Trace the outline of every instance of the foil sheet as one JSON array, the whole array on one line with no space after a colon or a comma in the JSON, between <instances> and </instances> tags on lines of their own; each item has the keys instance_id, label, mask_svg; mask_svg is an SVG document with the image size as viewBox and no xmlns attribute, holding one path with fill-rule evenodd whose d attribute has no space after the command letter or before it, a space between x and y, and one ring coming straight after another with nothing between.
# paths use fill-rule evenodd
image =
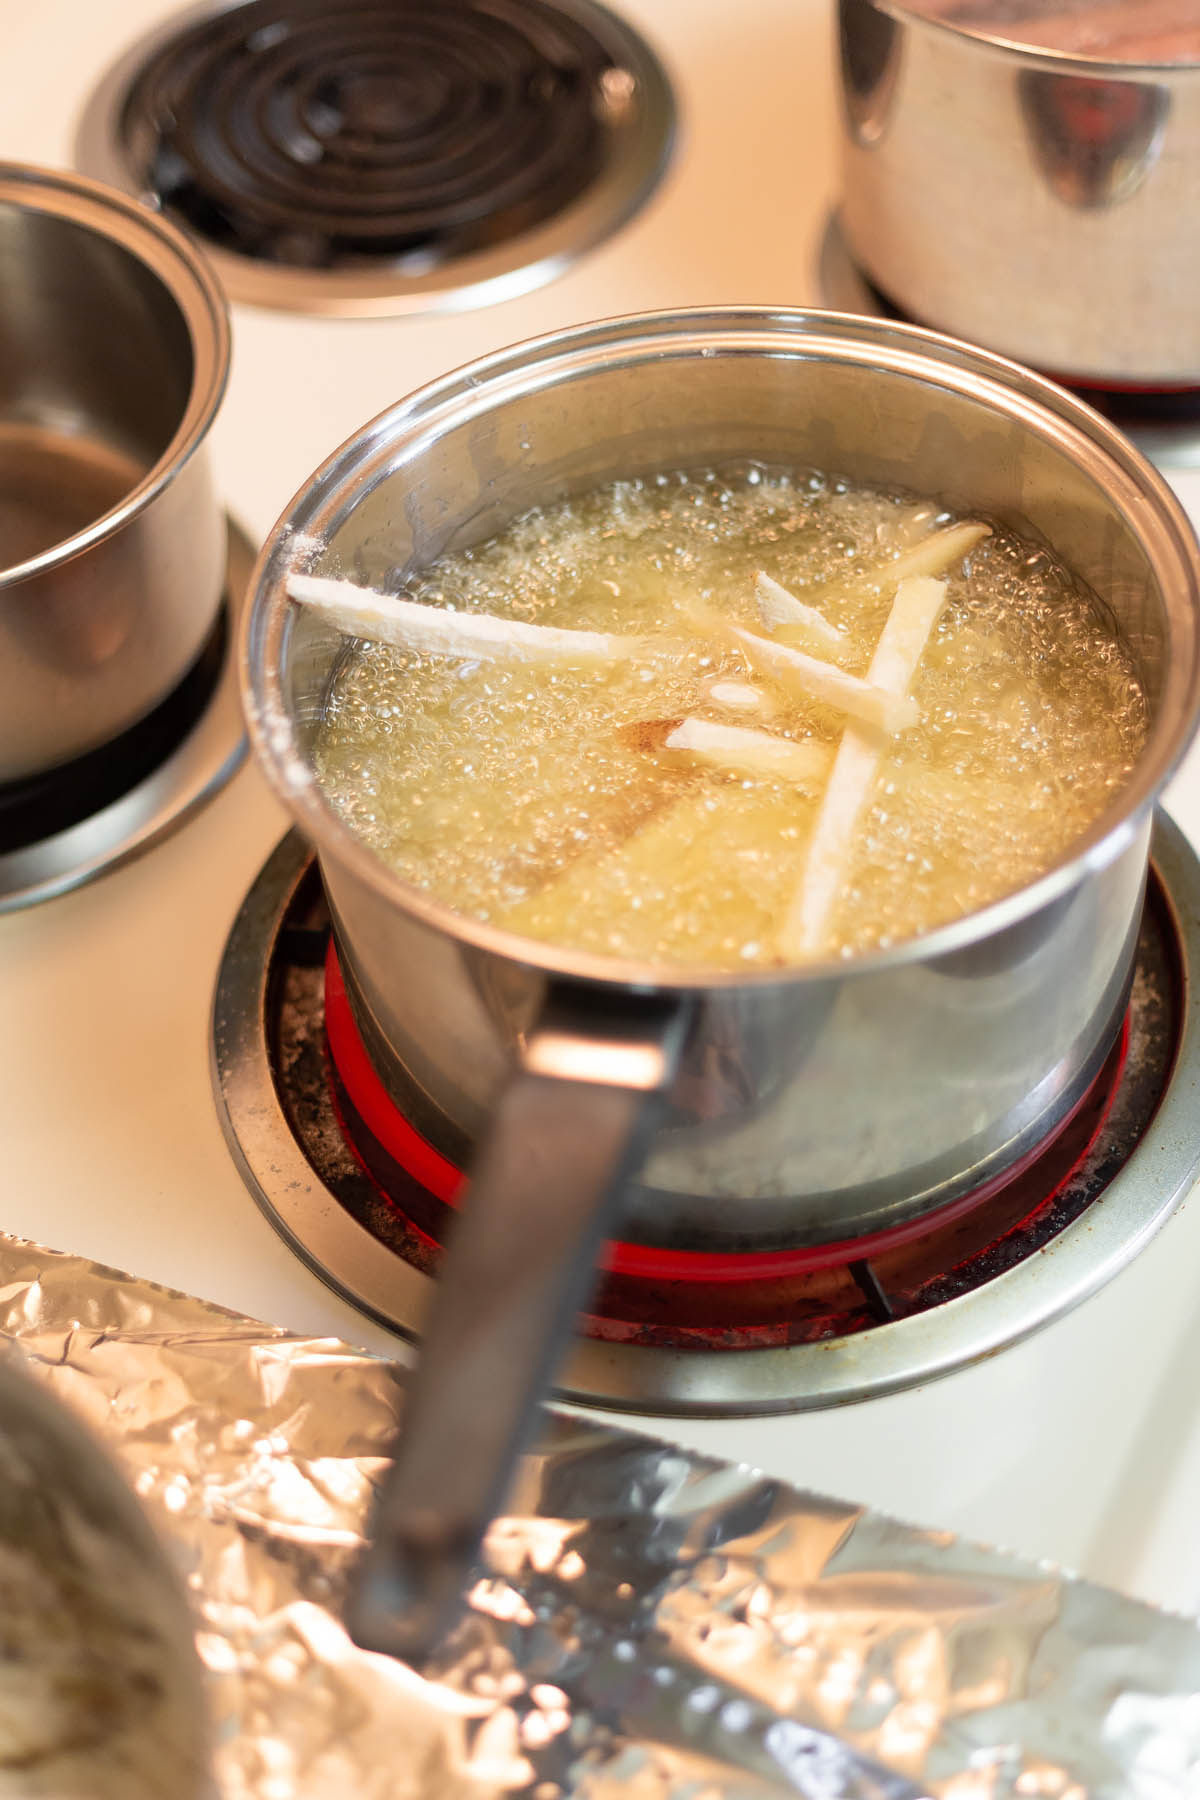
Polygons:
<instances>
[{"instance_id":1,"label":"foil sheet","mask_svg":"<svg viewBox=\"0 0 1200 1800\"><path fill-rule=\"evenodd\" d=\"M109 1442L191 1590L213 1718L215 1782L224 1800L480 1800L513 1793L548 1800L742 1800L783 1792L815 1800L1018 1800L1170 1800L1200 1793L1200 1627L1047 1567L812 1494L635 1434L549 1413L537 1448L525 1458L509 1515L494 1526L467 1617L436 1668L421 1673L352 1646L339 1623L339 1601L402 1405L403 1372L339 1342L303 1339L83 1260L0 1237L0 1324L37 1373Z\"/></svg>"}]
</instances>

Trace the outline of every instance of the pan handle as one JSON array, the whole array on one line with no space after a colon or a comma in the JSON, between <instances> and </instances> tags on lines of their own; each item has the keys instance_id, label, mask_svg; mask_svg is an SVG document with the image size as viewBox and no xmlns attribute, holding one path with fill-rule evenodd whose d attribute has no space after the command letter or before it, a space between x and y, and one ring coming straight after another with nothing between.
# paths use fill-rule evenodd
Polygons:
<instances>
[{"instance_id":1,"label":"pan handle","mask_svg":"<svg viewBox=\"0 0 1200 1800\"><path fill-rule=\"evenodd\" d=\"M535 1424L538 1407L594 1283L598 1256L626 1178L641 1162L678 1060L691 1008L685 999L609 992L552 982L476 1158L467 1196L448 1247L423 1339L419 1366L407 1389L397 1454L377 1496L369 1541L353 1577L345 1617L350 1634L360 1646L421 1664L462 1610L467 1584L485 1532L506 1498L515 1463Z\"/></svg>"}]
</instances>

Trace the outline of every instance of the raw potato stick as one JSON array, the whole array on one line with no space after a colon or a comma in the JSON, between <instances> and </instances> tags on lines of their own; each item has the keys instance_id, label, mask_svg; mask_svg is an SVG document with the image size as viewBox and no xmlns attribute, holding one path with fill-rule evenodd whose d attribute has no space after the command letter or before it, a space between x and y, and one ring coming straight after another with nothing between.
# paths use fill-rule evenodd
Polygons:
<instances>
[{"instance_id":1,"label":"raw potato stick","mask_svg":"<svg viewBox=\"0 0 1200 1800\"><path fill-rule=\"evenodd\" d=\"M843 643L842 634L818 610L795 597L791 592L761 570L755 577L755 590L762 622L771 631L782 625L801 627L816 641L828 649L837 650Z\"/></svg>"},{"instance_id":2,"label":"raw potato stick","mask_svg":"<svg viewBox=\"0 0 1200 1800\"><path fill-rule=\"evenodd\" d=\"M753 663L767 671L798 694L831 707L889 734L907 728L916 722L919 710L905 694L886 691L869 676L865 680L795 649L733 624L728 631Z\"/></svg>"},{"instance_id":3,"label":"raw potato stick","mask_svg":"<svg viewBox=\"0 0 1200 1800\"><path fill-rule=\"evenodd\" d=\"M794 741L770 733L737 726L726 725L694 717L684 718L665 739L665 749L687 752L700 762L734 774L785 781L801 786L813 786L827 774L832 756L831 746L815 740Z\"/></svg>"},{"instance_id":4,"label":"raw potato stick","mask_svg":"<svg viewBox=\"0 0 1200 1800\"><path fill-rule=\"evenodd\" d=\"M291 574L285 585L290 598L321 614L344 633L420 653L482 659L564 663L572 666L615 663L650 650L651 638L534 625L483 613L461 612L417 603L341 580Z\"/></svg>"},{"instance_id":5,"label":"raw potato stick","mask_svg":"<svg viewBox=\"0 0 1200 1800\"><path fill-rule=\"evenodd\" d=\"M767 691L755 684L733 680L719 680L712 683L707 691L707 700L718 707L742 713L755 713L767 716L775 710L775 705Z\"/></svg>"},{"instance_id":6,"label":"raw potato stick","mask_svg":"<svg viewBox=\"0 0 1200 1800\"><path fill-rule=\"evenodd\" d=\"M968 522L943 528L924 537L896 558L864 567L842 581L825 583L810 590L814 596L835 596L839 590L897 586L905 579L920 577L940 577L958 563L985 537L991 535L991 527L979 522Z\"/></svg>"},{"instance_id":7,"label":"raw potato stick","mask_svg":"<svg viewBox=\"0 0 1200 1800\"><path fill-rule=\"evenodd\" d=\"M893 581L898 585L904 580L921 577L940 577L964 558L985 537L990 535L991 528L984 523L969 522L939 530L922 539L891 562L882 566L870 577L882 585Z\"/></svg>"},{"instance_id":8,"label":"raw potato stick","mask_svg":"<svg viewBox=\"0 0 1200 1800\"><path fill-rule=\"evenodd\" d=\"M827 933L829 917L842 882L862 810L873 792L882 751L879 740L847 725L821 802L801 885L780 933L779 948L786 960L798 960L820 951ZM945 601L947 582L927 577L912 577L901 581L870 666L869 677L880 686L900 694L908 689Z\"/></svg>"}]
</instances>

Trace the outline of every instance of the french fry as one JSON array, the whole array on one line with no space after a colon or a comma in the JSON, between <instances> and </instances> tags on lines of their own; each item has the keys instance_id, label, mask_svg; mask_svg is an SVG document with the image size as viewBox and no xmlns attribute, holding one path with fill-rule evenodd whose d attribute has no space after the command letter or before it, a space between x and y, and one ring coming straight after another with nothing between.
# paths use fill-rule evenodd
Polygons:
<instances>
[{"instance_id":1,"label":"french fry","mask_svg":"<svg viewBox=\"0 0 1200 1800\"><path fill-rule=\"evenodd\" d=\"M771 695L759 684L732 680L717 680L710 685L705 696L708 702L720 708L742 714L755 713L761 715L771 715L777 708Z\"/></svg>"},{"instance_id":2,"label":"french fry","mask_svg":"<svg viewBox=\"0 0 1200 1800\"><path fill-rule=\"evenodd\" d=\"M878 739L848 724L843 734L816 821L801 883L779 934L779 949L787 960L798 960L819 952L826 938L829 919L851 855L861 813L873 793L883 748ZM900 695L907 691L944 604L947 583L919 575L901 581L870 666L869 677L880 686Z\"/></svg>"},{"instance_id":3,"label":"french fry","mask_svg":"<svg viewBox=\"0 0 1200 1800\"><path fill-rule=\"evenodd\" d=\"M826 705L887 734L906 729L916 722L918 715L916 703L902 693L890 692L869 677L865 680L777 641L730 623L727 632L755 666L765 671L800 697Z\"/></svg>"},{"instance_id":4,"label":"french fry","mask_svg":"<svg viewBox=\"0 0 1200 1800\"><path fill-rule=\"evenodd\" d=\"M760 617L767 629L773 631L781 627L797 628L814 642L829 650L836 650L843 646L843 637L836 627L815 608L800 600L787 589L764 572L759 570L755 578L755 591Z\"/></svg>"},{"instance_id":5,"label":"french fry","mask_svg":"<svg viewBox=\"0 0 1200 1800\"><path fill-rule=\"evenodd\" d=\"M894 558L866 565L841 579L823 583L808 590L814 601L867 588L891 588L910 578L943 576L965 557L984 538L991 534L991 527L981 522L966 522L929 533Z\"/></svg>"},{"instance_id":6,"label":"french fry","mask_svg":"<svg viewBox=\"0 0 1200 1800\"><path fill-rule=\"evenodd\" d=\"M508 660L583 666L614 664L659 648L664 640L536 625L483 613L462 612L418 603L339 580L291 574L285 586L291 599L326 618L343 633L420 653L486 660Z\"/></svg>"},{"instance_id":7,"label":"french fry","mask_svg":"<svg viewBox=\"0 0 1200 1800\"><path fill-rule=\"evenodd\" d=\"M878 586L894 582L897 586L904 580L922 577L936 578L942 576L965 558L983 539L991 534L991 527L981 522L967 522L936 531L921 539L891 562L880 565L870 577Z\"/></svg>"},{"instance_id":8,"label":"french fry","mask_svg":"<svg viewBox=\"0 0 1200 1800\"><path fill-rule=\"evenodd\" d=\"M803 787L815 787L827 774L834 754L831 745L815 740L796 741L749 728L727 725L689 716L680 721L665 739L665 749L688 753L697 762L733 774L788 782Z\"/></svg>"}]
</instances>

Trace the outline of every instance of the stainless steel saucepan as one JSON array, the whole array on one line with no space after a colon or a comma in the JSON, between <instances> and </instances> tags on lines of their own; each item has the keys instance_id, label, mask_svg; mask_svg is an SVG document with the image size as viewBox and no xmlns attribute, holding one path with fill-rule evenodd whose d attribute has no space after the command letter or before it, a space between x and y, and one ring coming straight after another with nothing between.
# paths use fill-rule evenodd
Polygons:
<instances>
[{"instance_id":1,"label":"stainless steel saucepan","mask_svg":"<svg viewBox=\"0 0 1200 1800\"><path fill-rule=\"evenodd\" d=\"M205 441L223 395L231 356L226 303L203 259L180 233L134 201L74 174L0 163L0 784L26 782L110 742L150 713L183 680L215 626L225 567L225 525L211 485Z\"/></svg>"},{"instance_id":2,"label":"stainless steel saucepan","mask_svg":"<svg viewBox=\"0 0 1200 1800\"><path fill-rule=\"evenodd\" d=\"M906 316L1080 383L1102 387L1200 387L1200 244L1194 224L1200 181L1200 18L1189 0L838 0L843 140L842 228L857 264Z\"/></svg>"},{"instance_id":3,"label":"stainless steel saucepan","mask_svg":"<svg viewBox=\"0 0 1200 1800\"><path fill-rule=\"evenodd\" d=\"M1117 432L1068 395L1011 364L915 329L812 313L731 310L617 320L534 342L470 366L388 410L340 449L299 494L263 549L243 650L246 707L262 764L317 850L352 1005L375 1063L395 1095L421 1095L421 1125L441 1147L471 1155L471 1190L445 1268L381 1526L375 1585L365 1585L358 1629L373 1644L412 1649L428 1639L457 1589L463 1563L502 1496L508 1456L588 1285L601 1235L693 1248L756 1249L847 1238L935 1208L1011 1164L1064 1115L1096 1075L1123 1017L1143 890L1152 804L1194 731L1200 688L1197 550L1185 517L1167 487ZM313 773L312 742L344 645L328 627L290 607L283 580L296 565L392 588L445 550L481 541L526 508L614 477L746 458L825 469L926 494L1048 540L1110 607L1139 667L1153 715L1148 744L1128 787L1059 865L1022 891L911 943L853 960L748 975L622 963L524 939L456 915L390 873L325 801Z\"/></svg>"}]
</instances>

